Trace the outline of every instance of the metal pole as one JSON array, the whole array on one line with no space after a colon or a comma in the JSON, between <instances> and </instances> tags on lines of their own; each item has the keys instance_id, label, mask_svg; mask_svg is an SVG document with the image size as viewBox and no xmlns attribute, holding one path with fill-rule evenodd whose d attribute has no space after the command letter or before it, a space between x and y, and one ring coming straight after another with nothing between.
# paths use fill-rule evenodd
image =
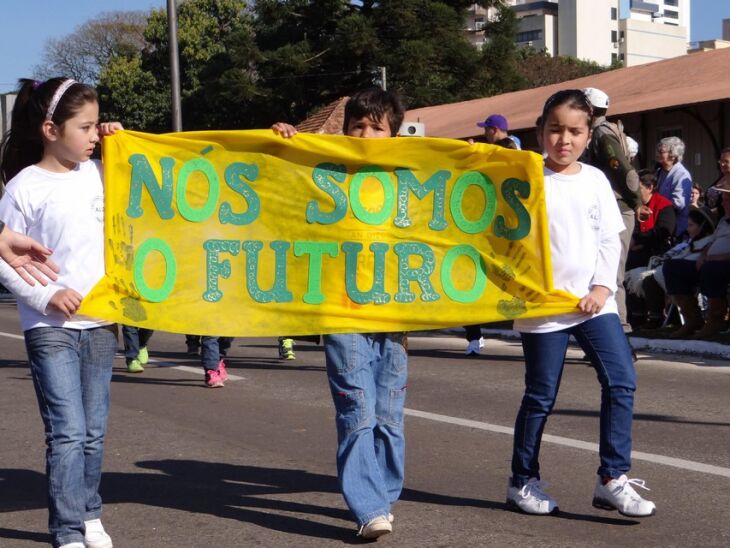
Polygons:
<instances>
[{"instance_id":1,"label":"metal pole","mask_svg":"<svg viewBox=\"0 0 730 548\"><path fill-rule=\"evenodd\" d=\"M181 97L180 86L180 77L177 32L176 0L167 0L168 30L169 53L170 57L172 116L172 128L174 132L182 131Z\"/></svg>"},{"instance_id":2,"label":"metal pole","mask_svg":"<svg viewBox=\"0 0 730 548\"><path fill-rule=\"evenodd\" d=\"M386 71L386 67L381 65L380 69L381 73L381 81L383 91L387 90Z\"/></svg>"}]
</instances>

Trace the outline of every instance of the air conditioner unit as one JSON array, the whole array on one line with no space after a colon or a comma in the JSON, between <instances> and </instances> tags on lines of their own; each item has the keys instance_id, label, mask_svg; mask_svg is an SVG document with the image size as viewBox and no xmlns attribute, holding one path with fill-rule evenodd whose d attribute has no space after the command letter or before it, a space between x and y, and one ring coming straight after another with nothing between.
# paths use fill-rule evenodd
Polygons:
<instances>
[{"instance_id":1,"label":"air conditioner unit","mask_svg":"<svg viewBox=\"0 0 730 548\"><path fill-rule=\"evenodd\" d=\"M417 122L403 122L399 130L398 135L402 137L425 137L425 124Z\"/></svg>"}]
</instances>

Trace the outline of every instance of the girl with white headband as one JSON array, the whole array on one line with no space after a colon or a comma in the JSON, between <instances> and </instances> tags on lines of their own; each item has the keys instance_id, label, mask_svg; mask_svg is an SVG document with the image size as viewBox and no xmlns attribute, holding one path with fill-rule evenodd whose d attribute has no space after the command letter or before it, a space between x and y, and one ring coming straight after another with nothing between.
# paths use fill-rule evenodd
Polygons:
<instances>
[{"instance_id":1,"label":"girl with white headband","mask_svg":"<svg viewBox=\"0 0 730 548\"><path fill-rule=\"evenodd\" d=\"M11 229L40 241L54 250L54 257L61 268L58 279L46 286L25 284L8 265L0 261L0 282L16 295L32 377L45 430L50 532L54 548L112 548L112 541L101 524L102 503L98 492L109 405L109 389L117 340L117 325L76 314L84 296L104 274L103 215L104 202L101 164L91 157L101 137L123 128L119 123L98 124L99 108L95 89L69 79L55 78L42 83L23 79L13 108L11 129L3 139L0 151L0 178L6 187L0 203L0 216Z\"/></svg>"}]
</instances>

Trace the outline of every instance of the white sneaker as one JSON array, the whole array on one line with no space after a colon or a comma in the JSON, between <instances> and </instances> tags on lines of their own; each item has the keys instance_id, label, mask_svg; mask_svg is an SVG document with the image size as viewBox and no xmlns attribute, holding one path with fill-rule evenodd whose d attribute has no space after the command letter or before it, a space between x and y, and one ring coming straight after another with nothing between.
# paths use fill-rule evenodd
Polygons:
<instances>
[{"instance_id":1,"label":"white sneaker","mask_svg":"<svg viewBox=\"0 0 730 548\"><path fill-rule=\"evenodd\" d=\"M479 355L482 347L484 346L483 339L473 340L468 342L468 346L465 352L466 355Z\"/></svg>"},{"instance_id":2,"label":"white sneaker","mask_svg":"<svg viewBox=\"0 0 730 548\"><path fill-rule=\"evenodd\" d=\"M105 531L100 519L95 519L93 520L85 521L85 542L86 548L113 548L112 539Z\"/></svg>"},{"instance_id":3,"label":"white sneaker","mask_svg":"<svg viewBox=\"0 0 730 548\"><path fill-rule=\"evenodd\" d=\"M647 517L656 514L656 507L654 503L644 499L634 490L633 485L649 490L645 485L644 480L638 479L628 479L626 475L623 475L618 478L614 479L603 485L600 476L598 477L592 503L594 507L609 510L616 510L623 515L631 517Z\"/></svg>"},{"instance_id":4,"label":"white sneaker","mask_svg":"<svg viewBox=\"0 0 730 548\"><path fill-rule=\"evenodd\" d=\"M376 539L381 536L392 532L392 524L389 518L390 514L387 516L379 516L371 520L366 524L360 527L358 535L365 539Z\"/></svg>"},{"instance_id":5,"label":"white sneaker","mask_svg":"<svg viewBox=\"0 0 730 548\"><path fill-rule=\"evenodd\" d=\"M530 478L527 484L521 487L513 487L510 479L508 483L507 497L506 501L508 508L520 511L528 514L541 515L545 515L557 513L559 509L557 502L551 497L543 492L542 488L548 485L536 478Z\"/></svg>"},{"instance_id":6,"label":"white sneaker","mask_svg":"<svg viewBox=\"0 0 730 548\"><path fill-rule=\"evenodd\" d=\"M85 548L85 547L84 543L80 542L73 542L71 543L67 543L63 545L60 545L59 548Z\"/></svg>"}]
</instances>

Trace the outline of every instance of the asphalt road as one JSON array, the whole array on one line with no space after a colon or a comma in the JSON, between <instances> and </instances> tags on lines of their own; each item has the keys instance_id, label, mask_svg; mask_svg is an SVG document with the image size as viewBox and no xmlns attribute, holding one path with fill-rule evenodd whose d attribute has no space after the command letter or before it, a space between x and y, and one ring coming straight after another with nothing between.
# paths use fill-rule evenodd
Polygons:
<instances>
[{"instance_id":1,"label":"asphalt road","mask_svg":"<svg viewBox=\"0 0 730 548\"><path fill-rule=\"evenodd\" d=\"M657 503L657 516L635 520L591 507L597 457L599 387L592 369L579 360L582 351L570 350L557 407L548 424L541 457L543 476L563 511L556 517L530 517L505 510L504 500L511 448L511 429L522 392L523 365L519 343L489 339L482 357L465 358L463 339L440 334L417 334L410 337L407 433L406 489L395 507L395 531L377 544L412 547L648 546L677 547L730 546L730 363L700 359L653 356L640 353L634 436L634 468L630 477L643 478L652 491L641 493ZM297 344L297 360L285 362L278 360L275 339L236 339L227 362L231 378L223 389L206 389L199 361L185 356L184 336L157 332L150 343L151 364L142 375L127 375L122 357L115 362L102 492L105 503L103 520L117 547L312 547L361 544L338 490L335 469L335 429L321 348L308 343ZM14 305L2 302L0 312L0 547L29 547L47 545L43 434Z\"/></svg>"}]
</instances>

